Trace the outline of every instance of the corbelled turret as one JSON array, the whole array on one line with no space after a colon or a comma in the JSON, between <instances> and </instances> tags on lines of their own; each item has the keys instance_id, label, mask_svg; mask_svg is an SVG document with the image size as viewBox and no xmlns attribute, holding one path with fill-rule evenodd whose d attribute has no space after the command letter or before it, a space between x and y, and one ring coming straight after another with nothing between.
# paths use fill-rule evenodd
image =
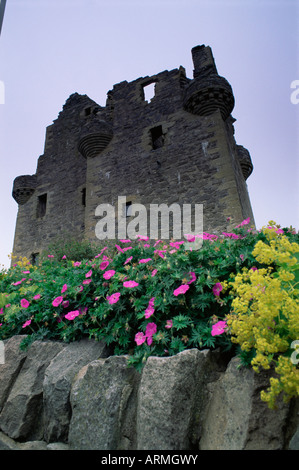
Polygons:
<instances>
[{"instance_id":1,"label":"corbelled turret","mask_svg":"<svg viewBox=\"0 0 299 470\"><path fill-rule=\"evenodd\" d=\"M37 184L36 177L36 175L23 175L15 178L13 185L12 195L13 197L19 205L22 205L26 203L30 198L34 192Z\"/></svg>"},{"instance_id":2,"label":"corbelled turret","mask_svg":"<svg viewBox=\"0 0 299 470\"><path fill-rule=\"evenodd\" d=\"M89 116L83 128L81 133L79 142L78 147L79 152L86 158L90 158L94 157L103 151L107 146L111 140L113 136L113 129L111 124L104 120L99 118L97 114L93 114Z\"/></svg>"},{"instance_id":3,"label":"corbelled turret","mask_svg":"<svg viewBox=\"0 0 299 470\"><path fill-rule=\"evenodd\" d=\"M218 108L224 121L231 113L234 107L234 98L232 88L226 79L218 75L210 47L203 46L197 46L192 49L192 54L194 66L194 71L193 73L194 79L186 86L184 100L184 106L185 110L194 114L202 116L207 116L213 114Z\"/></svg>"}]
</instances>

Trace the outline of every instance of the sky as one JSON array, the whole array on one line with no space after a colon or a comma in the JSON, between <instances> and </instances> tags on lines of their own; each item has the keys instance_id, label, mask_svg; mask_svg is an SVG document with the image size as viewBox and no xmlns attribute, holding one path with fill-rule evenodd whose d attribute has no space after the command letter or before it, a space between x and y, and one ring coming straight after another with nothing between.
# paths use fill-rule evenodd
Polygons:
<instances>
[{"instance_id":1,"label":"sky","mask_svg":"<svg viewBox=\"0 0 299 470\"><path fill-rule=\"evenodd\" d=\"M235 136L237 143L249 150L255 168L247 183L257 230L272 220L284 227L291 225L299 230L299 4L298 0L85 0L7 0L0 40L0 264L7 268L11 264L8 256L12 251L18 205L11 196L13 181L16 176L35 173L38 157L43 154L46 127L56 119L69 95L75 92L86 94L100 105L105 106L107 93L116 84L124 80L130 81L183 66L189 78L193 78L192 47L204 44L211 47L219 75L226 77L233 89L236 104L232 114L235 119Z\"/></svg>"}]
</instances>

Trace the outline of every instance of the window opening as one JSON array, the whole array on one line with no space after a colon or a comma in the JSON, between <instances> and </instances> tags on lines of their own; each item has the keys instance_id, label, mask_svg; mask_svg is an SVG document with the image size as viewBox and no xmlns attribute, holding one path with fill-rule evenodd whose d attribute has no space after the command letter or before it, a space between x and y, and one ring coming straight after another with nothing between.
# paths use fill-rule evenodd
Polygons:
<instances>
[{"instance_id":1,"label":"window opening","mask_svg":"<svg viewBox=\"0 0 299 470\"><path fill-rule=\"evenodd\" d=\"M126 203L125 212L126 217L131 217L132 215L132 203L131 201L127 201Z\"/></svg>"},{"instance_id":2,"label":"window opening","mask_svg":"<svg viewBox=\"0 0 299 470\"><path fill-rule=\"evenodd\" d=\"M152 147L153 149L157 149L163 146L164 144L164 136L162 130L162 126L160 125L156 127L155 127L150 130L152 143Z\"/></svg>"},{"instance_id":3,"label":"window opening","mask_svg":"<svg viewBox=\"0 0 299 470\"><path fill-rule=\"evenodd\" d=\"M45 194L38 196L37 213L37 217L40 218L44 216L45 216L46 212L47 200L47 194Z\"/></svg>"},{"instance_id":4,"label":"window opening","mask_svg":"<svg viewBox=\"0 0 299 470\"><path fill-rule=\"evenodd\" d=\"M143 86L143 92L144 100L148 102L149 103L155 96L155 90L156 82L153 82Z\"/></svg>"},{"instance_id":5,"label":"window opening","mask_svg":"<svg viewBox=\"0 0 299 470\"><path fill-rule=\"evenodd\" d=\"M31 256L31 264L34 266L38 264L39 258L39 253L32 253Z\"/></svg>"},{"instance_id":6,"label":"window opening","mask_svg":"<svg viewBox=\"0 0 299 470\"><path fill-rule=\"evenodd\" d=\"M81 202L84 207L86 207L86 188L83 188L81 192Z\"/></svg>"}]
</instances>

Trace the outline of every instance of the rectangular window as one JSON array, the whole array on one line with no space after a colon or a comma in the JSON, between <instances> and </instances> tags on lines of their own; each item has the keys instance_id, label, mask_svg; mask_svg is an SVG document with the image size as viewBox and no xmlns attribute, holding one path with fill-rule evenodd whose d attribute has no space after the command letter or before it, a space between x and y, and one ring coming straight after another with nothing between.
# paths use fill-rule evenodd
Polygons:
<instances>
[{"instance_id":1,"label":"rectangular window","mask_svg":"<svg viewBox=\"0 0 299 470\"><path fill-rule=\"evenodd\" d=\"M86 205L86 188L83 188L81 192L82 197L81 201L83 206L85 207Z\"/></svg>"},{"instance_id":2,"label":"rectangular window","mask_svg":"<svg viewBox=\"0 0 299 470\"><path fill-rule=\"evenodd\" d=\"M37 218L39 218L44 217L46 213L47 201L47 194L43 194L43 195L38 196L37 211Z\"/></svg>"},{"instance_id":3,"label":"rectangular window","mask_svg":"<svg viewBox=\"0 0 299 470\"><path fill-rule=\"evenodd\" d=\"M132 215L132 202L129 201L127 202L126 203L125 213L126 217L131 217Z\"/></svg>"},{"instance_id":4,"label":"rectangular window","mask_svg":"<svg viewBox=\"0 0 299 470\"><path fill-rule=\"evenodd\" d=\"M150 130L152 143L152 148L155 149L161 148L164 144L164 136L162 130L162 126L160 125L156 127L155 127Z\"/></svg>"}]
</instances>

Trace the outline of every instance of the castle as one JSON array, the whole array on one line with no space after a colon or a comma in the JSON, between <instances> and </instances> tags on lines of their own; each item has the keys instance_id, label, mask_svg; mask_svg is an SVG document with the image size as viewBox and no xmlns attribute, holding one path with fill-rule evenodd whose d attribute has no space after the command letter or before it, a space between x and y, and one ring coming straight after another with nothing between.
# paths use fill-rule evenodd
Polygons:
<instances>
[{"instance_id":1,"label":"castle","mask_svg":"<svg viewBox=\"0 0 299 470\"><path fill-rule=\"evenodd\" d=\"M203 231L221 232L229 229L228 217L232 227L249 217L254 224L253 217L246 181L253 168L249 152L234 140L234 119L231 114L234 107L233 91L227 80L218 74L210 46L200 45L191 50L194 67L193 79L188 78L183 67L151 76L139 78L131 82L124 81L115 85L108 93L105 107L100 106L86 95L72 94L67 100L57 118L46 130L44 153L39 158L35 175L21 175L14 180L12 195L18 205L18 209L13 250L14 255L27 257L34 263L39 255L54 239L67 233L78 239L97 241L95 230L98 219L95 209L101 204L108 204L116 208L116 219L120 209L127 220L133 219L131 210L135 203L147 207L151 204L203 204ZM151 100L146 100L146 89L154 86L154 95ZM125 197L124 208L115 207L120 196Z\"/></svg>"}]
</instances>

